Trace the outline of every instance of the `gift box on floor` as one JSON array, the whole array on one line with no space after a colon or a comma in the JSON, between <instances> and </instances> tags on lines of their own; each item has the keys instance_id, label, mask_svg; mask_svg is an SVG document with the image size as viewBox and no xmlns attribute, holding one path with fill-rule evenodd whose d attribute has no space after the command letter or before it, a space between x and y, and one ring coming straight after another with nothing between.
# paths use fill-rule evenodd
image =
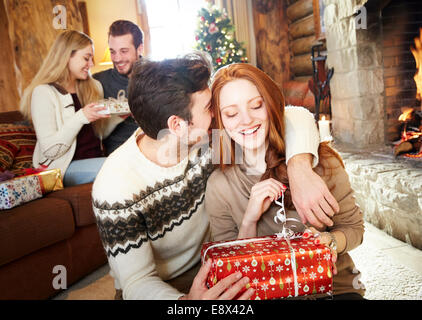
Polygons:
<instances>
[{"instance_id":1,"label":"gift box on floor","mask_svg":"<svg viewBox=\"0 0 422 320\"><path fill-rule=\"evenodd\" d=\"M201 255L203 264L210 258L212 259L212 267L207 280L208 287L212 287L220 280L233 273L241 271L244 276L248 276L250 281L239 294L240 295L250 287L254 288L255 292L251 299L269 299L326 294L332 294L333 287L331 253L329 248L321 244L317 245L313 242L313 238L309 239L298 238L289 240L275 236L267 236L260 238L252 238L230 241L210 242L203 244Z\"/></svg>"},{"instance_id":2,"label":"gift box on floor","mask_svg":"<svg viewBox=\"0 0 422 320\"><path fill-rule=\"evenodd\" d=\"M52 169L36 173L17 177L0 183L0 210L10 209L24 203L40 198L45 194L54 191L63 189L63 186L60 169Z\"/></svg>"}]
</instances>

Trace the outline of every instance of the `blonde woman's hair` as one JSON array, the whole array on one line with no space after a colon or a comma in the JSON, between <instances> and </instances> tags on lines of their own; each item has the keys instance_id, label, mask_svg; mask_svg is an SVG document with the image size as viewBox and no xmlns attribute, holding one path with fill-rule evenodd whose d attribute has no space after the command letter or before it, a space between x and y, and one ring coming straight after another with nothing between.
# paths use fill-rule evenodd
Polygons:
<instances>
[{"instance_id":1,"label":"blonde woman's hair","mask_svg":"<svg viewBox=\"0 0 422 320\"><path fill-rule=\"evenodd\" d=\"M68 67L69 60L76 51L84 48L89 45L93 45L92 39L85 34L81 32L73 30L69 30L63 32L57 37L49 51L40 68L30 84L25 90L22 97L20 105L20 109L25 118L31 119L31 99L34 88L39 85L53 83L64 86L70 81L70 73ZM76 92L82 106L92 102L97 101L100 97L100 92L90 74L86 80L76 80Z\"/></svg>"}]
</instances>

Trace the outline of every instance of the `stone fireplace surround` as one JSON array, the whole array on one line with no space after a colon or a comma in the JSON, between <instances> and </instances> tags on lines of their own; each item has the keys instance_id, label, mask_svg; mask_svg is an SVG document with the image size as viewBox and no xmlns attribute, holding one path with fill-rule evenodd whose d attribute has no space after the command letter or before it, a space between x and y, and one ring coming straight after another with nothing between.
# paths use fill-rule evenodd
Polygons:
<instances>
[{"instance_id":1,"label":"stone fireplace surround","mask_svg":"<svg viewBox=\"0 0 422 320\"><path fill-rule=\"evenodd\" d=\"M334 67L335 72L331 82L332 104L332 132L335 147L343 157L357 201L361 208L366 220L389 234L422 250L422 160L414 160L395 158L392 153L392 147L386 145L386 111L384 107L384 89L382 46L379 24L379 6L390 0L324 0L325 8L324 16L327 50L327 63L329 68ZM367 29L357 28L355 14L360 6L365 6L367 15Z\"/></svg>"}]
</instances>

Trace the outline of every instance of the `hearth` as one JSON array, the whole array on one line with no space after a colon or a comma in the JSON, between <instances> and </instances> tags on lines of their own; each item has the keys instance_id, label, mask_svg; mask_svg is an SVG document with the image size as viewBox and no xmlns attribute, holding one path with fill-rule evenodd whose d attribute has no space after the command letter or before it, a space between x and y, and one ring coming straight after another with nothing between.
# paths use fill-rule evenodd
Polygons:
<instances>
[{"instance_id":1,"label":"hearth","mask_svg":"<svg viewBox=\"0 0 422 320\"><path fill-rule=\"evenodd\" d=\"M421 97L417 97L417 88L414 78L417 70L416 62L411 50L422 26L422 2L417 0L324 0L325 8L324 20L326 28L327 64L329 68L334 67L335 73L330 84L332 100L332 120L334 145L342 154L356 197L356 201L361 208L365 219L389 234L416 247L422 249L422 186L422 159L409 156L418 153L416 134L421 131L420 125ZM396 153L395 144L401 144L410 150ZM359 23L358 19L366 19L366 24Z\"/></svg>"},{"instance_id":2,"label":"hearth","mask_svg":"<svg viewBox=\"0 0 422 320\"><path fill-rule=\"evenodd\" d=\"M360 150L379 150L382 146L390 150L387 152L402 157L402 154L419 154L418 143L414 144L420 130L421 95L417 96L417 86L414 79L417 69L416 59L422 59L422 51L413 55L410 48L418 49L414 39L420 36L419 31L422 26L422 4L420 0L325 0L326 7L324 19L326 28L328 67L335 67L336 73L331 81L333 136L337 145L343 145ZM411 119L399 120L400 116L407 110L412 110ZM406 141L401 147L407 146L408 151L396 152L395 146ZM359 19L365 19L365 24L360 23ZM409 143L413 146L409 150ZM417 78L422 77L421 72Z\"/></svg>"},{"instance_id":3,"label":"hearth","mask_svg":"<svg viewBox=\"0 0 422 320\"><path fill-rule=\"evenodd\" d=\"M422 97L422 8L420 1L412 0L395 0L388 3L380 12L383 61L385 96L384 100L386 115L386 144L394 144L394 154L416 159L422 159L422 129L421 119L422 113L421 103Z\"/></svg>"}]
</instances>

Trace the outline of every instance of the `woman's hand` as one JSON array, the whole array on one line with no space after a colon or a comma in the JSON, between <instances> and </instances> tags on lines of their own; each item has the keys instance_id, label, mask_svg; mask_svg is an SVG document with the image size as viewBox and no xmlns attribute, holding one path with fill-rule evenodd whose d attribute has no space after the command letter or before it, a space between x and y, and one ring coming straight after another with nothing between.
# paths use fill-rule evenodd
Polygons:
<instances>
[{"instance_id":1,"label":"woman's hand","mask_svg":"<svg viewBox=\"0 0 422 320\"><path fill-rule=\"evenodd\" d=\"M124 120L125 120L130 116L132 115L130 114L126 114L124 115L119 115L119 117L123 119Z\"/></svg>"},{"instance_id":2,"label":"woman's hand","mask_svg":"<svg viewBox=\"0 0 422 320\"><path fill-rule=\"evenodd\" d=\"M111 116L108 114L103 114L98 112L100 111L107 110L107 108L106 106L102 107L100 107L95 103L90 103L82 108L84 114L90 123L100 119L104 118L108 118Z\"/></svg>"},{"instance_id":3,"label":"woman's hand","mask_svg":"<svg viewBox=\"0 0 422 320\"><path fill-rule=\"evenodd\" d=\"M250 196L247 208L244 215L238 234L238 238L256 237L256 226L263 213L270 207L271 203L281 197L282 193L286 190L286 186L280 182L274 179L270 178L260 182L256 184L252 187Z\"/></svg>"},{"instance_id":4,"label":"woman's hand","mask_svg":"<svg viewBox=\"0 0 422 320\"><path fill-rule=\"evenodd\" d=\"M334 250L331 248L329 246L332 240L330 235L326 232L320 232L316 229L314 227L310 227L305 230L303 234L303 238L308 238L313 235L315 244L322 244L326 246L330 249L332 258L333 268L333 274L336 275L337 273L336 263L338 254L337 255L337 250Z\"/></svg>"},{"instance_id":5,"label":"woman's hand","mask_svg":"<svg viewBox=\"0 0 422 320\"><path fill-rule=\"evenodd\" d=\"M217 282L217 284L211 288L207 289L206 283L207 277L211 267L212 263L211 259L208 259L206 263L202 266L194 279L190 290L188 294L180 298L180 300L230 300L234 298L242 288L244 288L250 281L248 277L242 277L241 272L236 272ZM255 290L252 288L248 288L237 300L247 300L252 296Z\"/></svg>"},{"instance_id":6,"label":"woman's hand","mask_svg":"<svg viewBox=\"0 0 422 320\"><path fill-rule=\"evenodd\" d=\"M286 186L285 186L280 182L272 178L270 178L259 182L252 187L250 197L246 211L243 220L244 224L256 224L260 218L263 213L270 207L271 203L281 197L282 193L286 190Z\"/></svg>"}]
</instances>

